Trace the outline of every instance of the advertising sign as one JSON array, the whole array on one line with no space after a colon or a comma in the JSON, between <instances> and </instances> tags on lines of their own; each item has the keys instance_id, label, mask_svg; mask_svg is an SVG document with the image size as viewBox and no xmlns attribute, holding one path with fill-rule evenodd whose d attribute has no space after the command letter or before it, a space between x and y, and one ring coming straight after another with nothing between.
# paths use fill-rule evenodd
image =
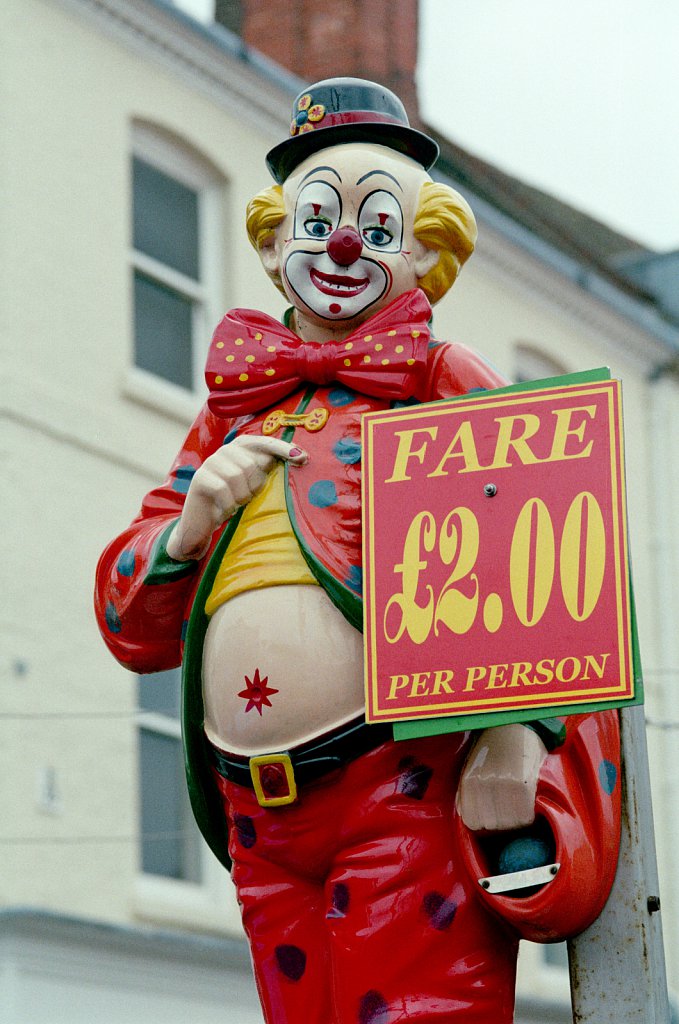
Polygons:
<instances>
[{"instance_id":1,"label":"advertising sign","mask_svg":"<svg viewBox=\"0 0 679 1024\"><path fill-rule=\"evenodd\" d=\"M579 707L614 706L634 700L634 674L624 481L620 382L574 378L535 390L500 389L454 400L367 414L363 422L365 628L367 721L398 721L517 712L530 719L539 708L552 715Z\"/></svg>"}]
</instances>

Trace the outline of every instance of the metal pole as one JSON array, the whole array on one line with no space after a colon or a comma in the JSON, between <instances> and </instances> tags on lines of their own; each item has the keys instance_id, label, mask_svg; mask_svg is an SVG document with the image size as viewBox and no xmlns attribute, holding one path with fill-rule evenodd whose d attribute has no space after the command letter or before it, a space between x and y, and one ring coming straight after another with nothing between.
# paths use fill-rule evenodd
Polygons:
<instances>
[{"instance_id":1,"label":"metal pole","mask_svg":"<svg viewBox=\"0 0 679 1024\"><path fill-rule=\"evenodd\" d=\"M620 713L622 748L622 830L620 855L614 886L603 912L590 928L569 942L569 960L574 1024L669 1024L670 1018L665 968L650 786L643 707L624 708Z\"/></svg>"}]
</instances>

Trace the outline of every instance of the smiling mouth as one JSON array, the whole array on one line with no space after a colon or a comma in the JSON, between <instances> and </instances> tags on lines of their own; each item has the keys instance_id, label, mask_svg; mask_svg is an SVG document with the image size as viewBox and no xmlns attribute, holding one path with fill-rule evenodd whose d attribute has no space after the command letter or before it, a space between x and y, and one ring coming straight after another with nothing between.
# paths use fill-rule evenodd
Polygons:
<instances>
[{"instance_id":1,"label":"smiling mouth","mask_svg":"<svg viewBox=\"0 0 679 1024\"><path fill-rule=\"evenodd\" d=\"M315 287L323 293L331 296L348 298L360 294L369 286L369 277L358 279L350 277L323 273L315 269L310 269L311 280Z\"/></svg>"}]
</instances>

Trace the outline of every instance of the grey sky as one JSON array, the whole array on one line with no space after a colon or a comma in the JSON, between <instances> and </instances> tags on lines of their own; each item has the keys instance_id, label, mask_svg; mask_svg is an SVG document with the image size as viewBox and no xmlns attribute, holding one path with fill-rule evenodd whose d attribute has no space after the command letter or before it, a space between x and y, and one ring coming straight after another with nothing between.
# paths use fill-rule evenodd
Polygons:
<instances>
[{"instance_id":1,"label":"grey sky","mask_svg":"<svg viewBox=\"0 0 679 1024\"><path fill-rule=\"evenodd\" d=\"M538 0L422 0L419 85L424 116L459 144L525 180L546 189L655 249L679 249L679 2L672 0Z\"/></svg>"}]
</instances>

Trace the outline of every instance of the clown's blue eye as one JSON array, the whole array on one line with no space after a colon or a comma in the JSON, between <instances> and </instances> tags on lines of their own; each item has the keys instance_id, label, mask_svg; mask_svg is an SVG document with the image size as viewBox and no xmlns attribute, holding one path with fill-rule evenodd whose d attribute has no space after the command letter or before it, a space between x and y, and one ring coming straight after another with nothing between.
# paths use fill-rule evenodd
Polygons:
<instances>
[{"instance_id":1,"label":"clown's blue eye","mask_svg":"<svg viewBox=\"0 0 679 1024\"><path fill-rule=\"evenodd\" d=\"M331 222L323 218L308 218L303 224L308 235L318 238L326 238L330 233L332 227Z\"/></svg>"},{"instance_id":2,"label":"clown's blue eye","mask_svg":"<svg viewBox=\"0 0 679 1024\"><path fill-rule=\"evenodd\" d=\"M393 239L393 235L388 229L381 227L374 226L364 228L363 234L368 244L377 247L383 247L389 245Z\"/></svg>"}]
</instances>

